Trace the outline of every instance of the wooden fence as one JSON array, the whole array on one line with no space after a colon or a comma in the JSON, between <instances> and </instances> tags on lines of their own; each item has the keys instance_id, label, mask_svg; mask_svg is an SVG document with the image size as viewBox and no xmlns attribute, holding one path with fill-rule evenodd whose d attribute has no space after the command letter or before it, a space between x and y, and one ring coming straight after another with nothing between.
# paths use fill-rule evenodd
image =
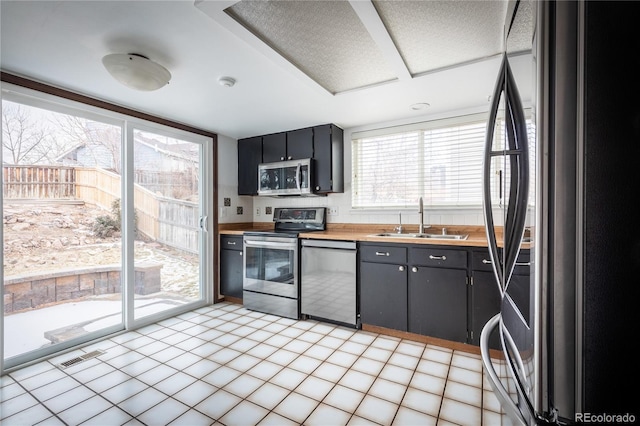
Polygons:
<instances>
[{"instance_id":1,"label":"wooden fence","mask_svg":"<svg viewBox=\"0 0 640 426\"><path fill-rule=\"evenodd\" d=\"M10 193L14 196L7 196L6 188L7 184L2 185L4 198L55 199L74 199L98 206L110 211L114 201L121 198L121 180L119 175L102 169L90 168L75 168L51 166L3 166L3 175L11 174L14 178ZM151 239L175 248L192 253L198 253L199 207L198 202L191 202L160 196L138 184L134 184L134 197L136 213L136 230ZM50 176L64 176L67 180L63 182L70 188L65 193L60 189L67 188L61 184L58 190L52 191L53 185L49 185L50 189L46 192L47 187L32 178L39 169L50 170ZM18 175L12 170L23 169ZM48 194L38 198L38 193ZM42 188L39 192L36 188ZM56 167L59 171L55 172Z\"/></svg>"},{"instance_id":2,"label":"wooden fence","mask_svg":"<svg viewBox=\"0 0 640 426\"><path fill-rule=\"evenodd\" d=\"M6 199L73 199L75 196L75 184L76 180L75 169L71 167L57 166L34 166L13 165L9 166L3 166L3 197Z\"/></svg>"},{"instance_id":3,"label":"wooden fence","mask_svg":"<svg viewBox=\"0 0 640 426\"><path fill-rule=\"evenodd\" d=\"M198 203L190 202L167 198L161 198L157 198L159 210L158 224L159 226L157 240L162 243L174 247L193 253L198 253L199 222L200 218Z\"/></svg>"}]
</instances>

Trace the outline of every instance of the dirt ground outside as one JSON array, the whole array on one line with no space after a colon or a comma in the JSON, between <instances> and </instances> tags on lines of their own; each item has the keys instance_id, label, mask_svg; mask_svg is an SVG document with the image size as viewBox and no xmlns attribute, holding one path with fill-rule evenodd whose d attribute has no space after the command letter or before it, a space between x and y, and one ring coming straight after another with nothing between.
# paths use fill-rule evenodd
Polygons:
<instances>
[{"instance_id":1,"label":"dirt ground outside","mask_svg":"<svg viewBox=\"0 0 640 426\"><path fill-rule=\"evenodd\" d=\"M3 215L4 237L4 278L20 275L28 275L76 267L85 267L121 263L121 241L119 232L108 238L99 238L91 231L98 216L110 215L110 212L91 205L72 203L39 203L35 204L13 203L9 200L5 200ZM198 297L198 283L199 277L198 256L180 251L156 242L137 238L135 244L135 262L162 263L161 278L161 290L168 297L193 300Z\"/></svg>"}]
</instances>

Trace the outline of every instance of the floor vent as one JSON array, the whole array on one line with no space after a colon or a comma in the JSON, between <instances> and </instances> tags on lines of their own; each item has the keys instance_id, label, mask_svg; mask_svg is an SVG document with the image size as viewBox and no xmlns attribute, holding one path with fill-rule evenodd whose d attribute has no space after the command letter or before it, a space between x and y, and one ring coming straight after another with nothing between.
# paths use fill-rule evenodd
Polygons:
<instances>
[{"instance_id":1,"label":"floor vent","mask_svg":"<svg viewBox=\"0 0 640 426\"><path fill-rule=\"evenodd\" d=\"M60 363L59 366L64 369L83 362L96 357L107 352L100 350L96 350L85 354L65 361Z\"/></svg>"}]
</instances>

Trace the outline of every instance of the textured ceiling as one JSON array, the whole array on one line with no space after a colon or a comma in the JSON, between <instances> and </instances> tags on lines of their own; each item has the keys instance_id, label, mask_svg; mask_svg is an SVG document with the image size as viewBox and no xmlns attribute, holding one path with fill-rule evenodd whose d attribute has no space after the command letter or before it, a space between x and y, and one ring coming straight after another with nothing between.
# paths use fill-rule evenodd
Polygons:
<instances>
[{"instance_id":1,"label":"textured ceiling","mask_svg":"<svg viewBox=\"0 0 640 426\"><path fill-rule=\"evenodd\" d=\"M415 51L423 55L430 43L419 26L429 18L420 8L434 0L404 1L390 4L360 0L327 3L323 0L285 1L280 6L310 7L309 16L293 19L269 17L270 26L279 26L285 33L299 25L297 40L288 42L298 44L298 50L322 63L329 90L319 83L320 77L310 77L316 67L312 61L303 72L303 63L296 65L246 28L224 11L237 4L239 0L172 0L124 1L102 0L0 0L0 69L5 72L227 136L234 139L333 122L344 129L419 121L487 110L500 64L500 54L481 60L472 60L479 54L471 52L470 62L420 74L412 56L392 23L394 18L385 15L382 8L410 9L397 11L401 16L415 14L416 23L408 16L405 27L414 29ZM168 68L172 75L171 83L155 92L135 91L116 82L102 65L101 58L109 53L141 53ZM527 82L531 73L530 56L517 54L512 64L514 72ZM330 49L333 65L326 65L322 55L313 52L327 46L327 42L314 42L320 34L330 41L335 33L344 42L335 42ZM376 58L374 63L346 73L348 59L362 55L358 63ZM232 76L237 82L232 88L220 85L218 78ZM451 25L466 33L467 19L456 18ZM488 32L501 36L504 24L500 22ZM417 103L429 103L429 109L417 110L410 107ZM319 30L310 31L300 22L309 22ZM435 39L450 40L449 36L429 35ZM452 45L446 49L457 51L465 47ZM330 83L333 79L344 81L344 85ZM490 3L503 3L507 0L486 0ZM465 4L452 0L460 9ZM521 93L529 93L530 89L522 88Z\"/></svg>"},{"instance_id":2,"label":"textured ceiling","mask_svg":"<svg viewBox=\"0 0 640 426\"><path fill-rule=\"evenodd\" d=\"M395 75L364 26L348 2L344 1L241 1L224 11L270 46L329 92L336 93L395 79Z\"/></svg>"},{"instance_id":3,"label":"textured ceiling","mask_svg":"<svg viewBox=\"0 0 640 426\"><path fill-rule=\"evenodd\" d=\"M326 90L334 94L396 80L405 74L411 78L428 72L483 59L499 54L502 50L503 24L506 11L506 1L453 0L420 0L410 1L372 0L374 19L362 12L364 3L357 0L315 1L241 0L224 10L228 15ZM379 43L390 39L393 51L391 55ZM401 64L401 71L391 63L396 54ZM377 28L383 28L384 35L376 34Z\"/></svg>"},{"instance_id":4,"label":"textured ceiling","mask_svg":"<svg viewBox=\"0 0 640 426\"><path fill-rule=\"evenodd\" d=\"M509 31L509 35L506 48L509 53L522 52L531 50L532 41L534 32L534 8L532 2L534 0L526 0L519 3L518 9Z\"/></svg>"},{"instance_id":5,"label":"textured ceiling","mask_svg":"<svg viewBox=\"0 0 640 426\"><path fill-rule=\"evenodd\" d=\"M506 3L495 1L455 1L451 0L437 1L397 1L375 0L372 2L412 75L416 75L430 71L488 57L500 53L502 46L502 28L506 11Z\"/></svg>"}]
</instances>

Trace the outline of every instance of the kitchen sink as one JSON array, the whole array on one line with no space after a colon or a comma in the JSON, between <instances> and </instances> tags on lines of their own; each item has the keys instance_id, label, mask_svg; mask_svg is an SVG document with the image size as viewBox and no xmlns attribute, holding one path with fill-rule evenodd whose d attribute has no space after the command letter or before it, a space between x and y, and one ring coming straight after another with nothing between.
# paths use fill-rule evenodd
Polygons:
<instances>
[{"instance_id":1,"label":"kitchen sink","mask_svg":"<svg viewBox=\"0 0 640 426\"><path fill-rule=\"evenodd\" d=\"M421 238L439 240L465 240L468 238L468 234L440 234L418 233L379 233L375 234L371 234L370 237L378 237L401 238Z\"/></svg>"},{"instance_id":2,"label":"kitchen sink","mask_svg":"<svg viewBox=\"0 0 640 426\"><path fill-rule=\"evenodd\" d=\"M468 238L468 234L417 234L417 237L424 238L432 239L453 240L465 240Z\"/></svg>"}]
</instances>

